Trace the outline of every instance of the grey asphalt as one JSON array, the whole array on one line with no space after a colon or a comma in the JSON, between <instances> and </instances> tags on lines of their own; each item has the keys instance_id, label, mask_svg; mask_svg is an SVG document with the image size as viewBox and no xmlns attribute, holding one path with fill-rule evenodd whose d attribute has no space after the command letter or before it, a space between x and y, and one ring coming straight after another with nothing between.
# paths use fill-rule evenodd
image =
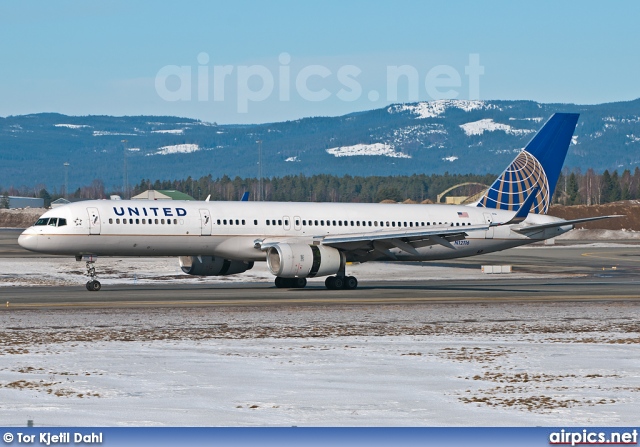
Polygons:
<instances>
[{"instance_id":1,"label":"grey asphalt","mask_svg":"<svg viewBox=\"0 0 640 447\"><path fill-rule=\"evenodd\" d=\"M497 302L613 301L640 300L640 245L589 247L572 242L563 246L516 249L482 256L432 264L443 266L478 268L482 264L510 264L520 273L539 273L564 275L561 279L547 277L519 279L489 275L483 280L470 280L462 277L457 280L435 280L423 279L406 282L382 281L361 281L359 288L351 291L331 291L315 285L304 289L279 289L265 284L241 283L218 285L190 285L172 284L153 286L112 285L97 292L88 292L83 284L72 287L0 287L0 310L5 311L13 309L71 308L174 307L219 306L268 306L390 304ZM43 257L26 251L16 245L20 230L4 230L0 231L0 257Z\"/></svg>"}]
</instances>

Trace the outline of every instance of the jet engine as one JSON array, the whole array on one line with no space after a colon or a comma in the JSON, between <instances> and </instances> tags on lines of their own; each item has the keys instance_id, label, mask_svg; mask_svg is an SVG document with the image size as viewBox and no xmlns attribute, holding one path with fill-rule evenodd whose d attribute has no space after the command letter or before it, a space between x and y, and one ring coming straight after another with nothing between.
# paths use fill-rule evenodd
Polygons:
<instances>
[{"instance_id":1,"label":"jet engine","mask_svg":"<svg viewBox=\"0 0 640 447\"><path fill-rule=\"evenodd\" d=\"M338 272L345 262L345 255L335 248L320 245L290 244L282 243L270 247L267 252L267 264L272 274L278 277L291 278L301 278L332 275Z\"/></svg>"},{"instance_id":2,"label":"jet engine","mask_svg":"<svg viewBox=\"0 0 640 447\"><path fill-rule=\"evenodd\" d=\"M250 262L231 260L210 256L180 256L179 261L182 271L190 275L205 276L220 276L241 273L251 269L254 263Z\"/></svg>"}]
</instances>

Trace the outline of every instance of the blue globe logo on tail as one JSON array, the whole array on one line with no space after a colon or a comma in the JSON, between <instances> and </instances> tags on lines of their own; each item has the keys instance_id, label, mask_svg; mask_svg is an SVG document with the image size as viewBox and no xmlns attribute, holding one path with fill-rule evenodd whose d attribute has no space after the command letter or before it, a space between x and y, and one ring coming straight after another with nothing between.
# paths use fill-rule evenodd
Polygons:
<instances>
[{"instance_id":1,"label":"blue globe logo on tail","mask_svg":"<svg viewBox=\"0 0 640 447\"><path fill-rule=\"evenodd\" d=\"M552 196L578 120L579 114L573 113L555 113L544 125L501 175L494 182L477 203L478 207L517 211L533 191L538 188L530 211L537 214L547 214Z\"/></svg>"},{"instance_id":2,"label":"blue globe logo on tail","mask_svg":"<svg viewBox=\"0 0 640 447\"><path fill-rule=\"evenodd\" d=\"M534 189L538 188L538 193L533 203L531 211L537 214L547 214L550 202L550 195L548 178L541 163L527 151L523 150L511 164L493 184L481 200L479 206L491 208L516 211Z\"/></svg>"}]
</instances>

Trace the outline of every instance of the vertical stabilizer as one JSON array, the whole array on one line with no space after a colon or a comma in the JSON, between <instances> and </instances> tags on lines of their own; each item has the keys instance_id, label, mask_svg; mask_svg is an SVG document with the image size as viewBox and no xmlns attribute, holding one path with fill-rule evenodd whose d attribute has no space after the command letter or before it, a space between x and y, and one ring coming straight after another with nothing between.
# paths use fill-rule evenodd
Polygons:
<instances>
[{"instance_id":1,"label":"vertical stabilizer","mask_svg":"<svg viewBox=\"0 0 640 447\"><path fill-rule=\"evenodd\" d=\"M507 210L518 210L527 197L537 188L539 188L532 206L532 212L539 214L546 214L576 126L579 114L569 113L555 113L544 125L527 145L507 168L494 182L477 204L478 207L482 207Z\"/></svg>"}]
</instances>

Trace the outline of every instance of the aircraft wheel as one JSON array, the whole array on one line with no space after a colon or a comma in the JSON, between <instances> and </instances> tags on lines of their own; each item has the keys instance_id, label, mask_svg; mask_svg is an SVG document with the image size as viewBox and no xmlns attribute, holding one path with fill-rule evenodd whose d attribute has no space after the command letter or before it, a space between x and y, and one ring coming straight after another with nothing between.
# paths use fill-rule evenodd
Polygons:
<instances>
[{"instance_id":1,"label":"aircraft wheel","mask_svg":"<svg viewBox=\"0 0 640 447\"><path fill-rule=\"evenodd\" d=\"M307 282L306 278L293 278L292 281L293 283L293 287L298 288L302 288L306 287L307 283Z\"/></svg>"},{"instance_id":2,"label":"aircraft wheel","mask_svg":"<svg viewBox=\"0 0 640 447\"><path fill-rule=\"evenodd\" d=\"M284 278L280 277L276 277L275 282L275 286L278 288L284 288L285 286L285 282Z\"/></svg>"},{"instance_id":3,"label":"aircraft wheel","mask_svg":"<svg viewBox=\"0 0 640 447\"><path fill-rule=\"evenodd\" d=\"M334 288L337 289L342 289L344 286L344 282L345 284L344 278L336 276L335 278L334 276Z\"/></svg>"},{"instance_id":4,"label":"aircraft wheel","mask_svg":"<svg viewBox=\"0 0 640 447\"><path fill-rule=\"evenodd\" d=\"M358 282L356 278L352 276L345 277L343 288L349 290L356 289L358 285Z\"/></svg>"},{"instance_id":5,"label":"aircraft wheel","mask_svg":"<svg viewBox=\"0 0 640 447\"><path fill-rule=\"evenodd\" d=\"M101 288L101 284L99 281L95 280L88 282L89 285L88 288L91 291L99 291Z\"/></svg>"},{"instance_id":6,"label":"aircraft wheel","mask_svg":"<svg viewBox=\"0 0 640 447\"><path fill-rule=\"evenodd\" d=\"M86 285L86 289L89 291L93 290L92 289L91 286L92 288L92 281L87 281Z\"/></svg>"},{"instance_id":7,"label":"aircraft wheel","mask_svg":"<svg viewBox=\"0 0 640 447\"><path fill-rule=\"evenodd\" d=\"M331 276L330 276L326 278L325 283L326 288L330 290L334 290L336 289L335 284L335 277Z\"/></svg>"}]
</instances>

